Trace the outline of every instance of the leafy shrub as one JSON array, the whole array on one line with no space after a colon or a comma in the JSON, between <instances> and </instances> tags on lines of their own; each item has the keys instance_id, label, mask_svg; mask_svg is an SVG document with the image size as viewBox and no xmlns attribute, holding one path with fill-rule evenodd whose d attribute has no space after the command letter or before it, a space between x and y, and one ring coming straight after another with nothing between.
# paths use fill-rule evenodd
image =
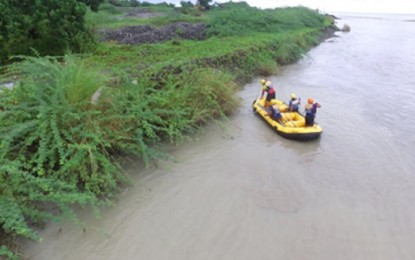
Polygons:
<instances>
[{"instance_id":1,"label":"leafy shrub","mask_svg":"<svg viewBox=\"0 0 415 260\"><path fill-rule=\"evenodd\" d=\"M98 88L103 86L103 77L95 71L86 68L81 64L69 59L62 64L55 60L35 58L30 58L24 62L15 64L12 68L12 72L21 76L23 80L9 93L4 93L0 103L4 111L1 115L0 135L1 139L0 158L11 160L24 160L27 168L36 176L53 177L79 187L83 190L100 195L115 189L122 177L118 174L119 170L107 155L111 145L105 137L106 131L99 123L101 111L90 104L91 96Z\"/></svg>"},{"instance_id":2,"label":"leafy shrub","mask_svg":"<svg viewBox=\"0 0 415 260\"><path fill-rule=\"evenodd\" d=\"M25 62L13 64L9 72L20 76L20 82L11 90L4 89L0 96L0 159L2 163L0 167L0 214L1 232L10 237L18 236L38 240L39 238L30 225L52 219L58 220L65 216L75 216L70 207L74 204L87 204L96 205L96 196L105 194L104 191L114 190L117 182L116 173L118 169L102 150L104 143L99 137L100 131L94 132L96 124L89 122L98 112L87 108L91 93L100 86L103 81L99 75L72 60L62 61L36 58L28 58ZM79 75L83 73L85 78Z\"/></svg>"},{"instance_id":3,"label":"leafy shrub","mask_svg":"<svg viewBox=\"0 0 415 260\"><path fill-rule=\"evenodd\" d=\"M118 74L113 88L105 87L110 81L96 70L89 68L77 59L72 57L67 57L63 60L48 58L26 58L24 62L16 63L10 67L9 73L19 77L19 83L11 90L6 89L0 93L0 159L2 163L0 167L0 232L10 237L19 236L36 240L40 239L30 224L51 220L60 220L64 215L77 219L71 208L73 204L82 205L97 205L97 198L113 198L118 191L120 183L128 183L128 178L122 174L122 170L117 162L118 154L134 154L142 158L147 163L155 159L168 159L167 155L156 148L160 141L168 139L172 142L181 141L183 133L192 131L212 118L228 113L237 108L238 100L235 95L236 86L231 75L208 69L192 71L178 76L169 76L160 81L155 81L145 78L135 81L125 74ZM101 89L102 92L95 105L91 104L91 96ZM1 254L9 254L11 250L2 247Z\"/></svg>"},{"instance_id":4,"label":"leafy shrub","mask_svg":"<svg viewBox=\"0 0 415 260\"><path fill-rule=\"evenodd\" d=\"M77 220L71 205L96 205L96 200L93 194L79 192L76 186L71 185L55 178L47 178L34 175L32 170L28 166L23 157L18 157L12 160L2 159L2 163L0 167L0 237L5 236L0 243L0 256L7 256L7 259L12 259L17 257L10 251L13 246L12 242L18 237L22 237L39 241L40 237L32 227L33 223L42 223L48 220L60 221L63 217Z\"/></svg>"}]
</instances>

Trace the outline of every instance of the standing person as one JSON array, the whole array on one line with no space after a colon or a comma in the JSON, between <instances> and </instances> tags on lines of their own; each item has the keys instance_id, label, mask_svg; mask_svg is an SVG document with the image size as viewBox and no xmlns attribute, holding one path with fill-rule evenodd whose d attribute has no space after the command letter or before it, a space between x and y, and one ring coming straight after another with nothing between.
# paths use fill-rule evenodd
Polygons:
<instances>
[{"instance_id":1,"label":"standing person","mask_svg":"<svg viewBox=\"0 0 415 260\"><path fill-rule=\"evenodd\" d=\"M270 103L272 99L275 99L275 89L270 85L272 84L270 80L266 81L264 86L262 90L261 97L262 100L264 95L266 92L266 98L265 102L264 107L269 107L271 105Z\"/></svg>"},{"instance_id":2,"label":"standing person","mask_svg":"<svg viewBox=\"0 0 415 260\"><path fill-rule=\"evenodd\" d=\"M314 124L314 120L317 112L317 108L319 108L322 106L318 103L314 103L314 101L312 98L308 98L308 102L305 106L305 122L306 126L313 126Z\"/></svg>"},{"instance_id":3,"label":"standing person","mask_svg":"<svg viewBox=\"0 0 415 260\"><path fill-rule=\"evenodd\" d=\"M288 111L291 112L298 112L299 108L299 106L301 103L301 98L298 98L297 100L295 93L291 93L290 98L290 100L288 104Z\"/></svg>"}]
</instances>

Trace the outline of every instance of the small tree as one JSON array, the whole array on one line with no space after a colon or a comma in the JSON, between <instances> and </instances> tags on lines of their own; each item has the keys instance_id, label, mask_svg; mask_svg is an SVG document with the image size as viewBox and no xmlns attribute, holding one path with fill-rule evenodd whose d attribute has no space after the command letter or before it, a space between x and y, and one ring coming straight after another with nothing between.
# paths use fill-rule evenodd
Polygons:
<instances>
[{"instance_id":1,"label":"small tree","mask_svg":"<svg viewBox=\"0 0 415 260\"><path fill-rule=\"evenodd\" d=\"M130 6L132 7L136 7L139 6L139 1L135 0L131 0L130 2Z\"/></svg>"},{"instance_id":2,"label":"small tree","mask_svg":"<svg viewBox=\"0 0 415 260\"><path fill-rule=\"evenodd\" d=\"M209 10L210 8L210 7L209 3L213 1L211 0L197 0L197 5L198 5L202 6L205 10Z\"/></svg>"},{"instance_id":3,"label":"small tree","mask_svg":"<svg viewBox=\"0 0 415 260\"><path fill-rule=\"evenodd\" d=\"M6 63L9 57L15 55L22 55L33 54L33 48L41 55L62 55L66 52L79 52L92 43L92 37L88 31L84 20L87 6L90 6L91 10L98 10L99 4L104 0L27 0L23 1L9 0L0 0L0 64Z\"/></svg>"},{"instance_id":4,"label":"small tree","mask_svg":"<svg viewBox=\"0 0 415 260\"><path fill-rule=\"evenodd\" d=\"M182 8L189 8L193 7L193 5L191 1L186 1L188 2L184 1L180 1L180 4Z\"/></svg>"},{"instance_id":5,"label":"small tree","mask_svg":"<svg viewBox=\"0 0 415 260\"><path fill-rule=\"evenodd\" d=\"M91 8L92 11L97 12L99 8L99 5L103 2L105 1L103 0L79 0L77 1L82 2L84 3Z\"/></svg>"}]
</instances>

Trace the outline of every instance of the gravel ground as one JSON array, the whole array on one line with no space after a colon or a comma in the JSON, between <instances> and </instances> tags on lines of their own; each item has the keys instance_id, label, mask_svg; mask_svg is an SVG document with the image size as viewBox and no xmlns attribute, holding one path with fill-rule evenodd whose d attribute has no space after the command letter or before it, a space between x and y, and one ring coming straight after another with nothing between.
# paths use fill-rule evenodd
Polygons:
<instances>
[{"instance_id":1,"label":"gravel ground","mask_svg":"<svg viewBox=\"0 0 415 260\"><path fill-rule=\"evenodd\" d=\"M197 24L193 24L181 22L172 24L157 28L149 25L132 26L128 26L120 29L102 31L101 34L103 37L104 41L113 41L117 42L121 44L138 44L157 43L179 38L179 39L200 40L206 39L206 25L201 23Z\"/></svg>"}]
</instances>

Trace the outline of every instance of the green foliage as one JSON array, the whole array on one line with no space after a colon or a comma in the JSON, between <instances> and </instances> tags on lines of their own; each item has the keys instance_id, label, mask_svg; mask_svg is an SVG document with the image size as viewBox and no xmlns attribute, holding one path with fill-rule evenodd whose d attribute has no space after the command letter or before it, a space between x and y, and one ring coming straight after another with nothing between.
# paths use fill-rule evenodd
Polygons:
<instances>
[{"instance_id":1,"label":"green foliage","mask_svg":"<svg viewBox=\"0 0 415 260\"><path fill-rule=\"evenodd\" d=\"M101 13L114 14L120 14L123 12L117 8L117 7L112 4L108 3L102 3L99 7L99 12L101 16Z\"/></svg>"},{"instance_id":2,"label":"green foliage","mask_svg":"<svg viewBox=\"0 0 415 260\"><path fill-rule=\"evenodd\" d=\"M41 223L48 220L53 220L58 221L64 217L76 219L71 206L75 204L80 205L90 204L94 205L96 202L94 195L86 193L80 193L76 187L54 178L35 177L22 157L11 160L3 159L0 168L0 220L1 228L0 233L8 234L11 238L18 236L35 240L41 239L28 223ZM0 246L4 247L0 251L6 252L7 240L3 240Z\"/></svg>"},{"instance_id":3,"label":"green foliage","mask_svg":"<svg viewBox=\"0 0 415 260\"><path fill-rule=\"evenodd\" d=\"M198 0L196 1L198 5L202 6L205 10L209 10L210 8L209 2L210 3L213 1L211 0Z\"/></svg>"},{"instance_id":4,"label":"green foliage","mask_svg":"<svg viewBox=\"0 0 415 260\"><path fill-rule=\"evenodd\" d=\"M0 259L4 259L13 260L19 259L18 258L15 253L14 253L5 245L1 245L1 242L0 245Z\"/></svg>"},{"instance_id":5,"label":"green foliage","mask_svg":"<svg viewBox=\"0 0 415 260\"><path fill-rule=\"evenodd\" d=\"M169 76L159 81L152 81L148 77L133 81L126 73L116 73L115 78L106 80L104 76L72 56L60 61L49 58L25 58L24 62L16 63L9 68L9 73L19 77L19 83L11 90L4 89L0 94L0 159L2 163L0 167L0 232L12 237L22 237L38 240L38 236L29 223L37 223L52 219L57 221L66 216L76 219L71 207L73 205L97 204L97 197L110 198L118 192L119 183L128 183L128 178L122 174L122 170L116 161L119 154L134 154L142 158L147 163L153 160L168 159L168 155L157 149L157 144L164 139L173 142L181 141L184 133L192 131L212 118L226 114L237 108L238 100L234 94L236 89L231 75L207 69L188 72L177 77ZM95 99L95 105L91 104L91 96L102 90L100 97ZM104 87L111 81L115 88Z\"/></svg>"},{"instance_id":6,"label":"green foliage","mask_svg":"<svg viewBox=\"0 0 415 260\"><path fill-rule=\"evenodd\" d=\"M121 175L115 173L120 171L107 155L111 145L102 135L108 134L99 123L101 111L90 105L91 95L104 84L102 76L70 59L61 64L54 60L34 58L30 58L26 61L14 64L11 68L11 72L20 75L23 79L19 85L11 91L3 93L0 100L0 105L4 111L1 115L0 135L1 139L0 160L20 160L25 162L26 166L36 176L54 177L87 191L100 195L115 190L118 182L122 179Z\"/></svg>"},{"instance_id":7,"label":"green foliage","mask_svg":"<svg viewBox=\"0 0 415 260\"><path fill-rule=\"evenodd\" d=\"M181 7L181 10L177 10L169 5L156 5L150 4L147 6L140 6L139 10L155 15L142 18L138 16L127 16L126 13L130 12L137 12L137 9L124 7L118 7L104 2L100 7L99 12L95 12L87 11L86 16L86 20L89 26L98 29L110 29L121 28L126 26L150 24L156 26L161 26L177 22L187 22L194 23L205 22L206 18L197 16L198 11L193 8L187 8L185 12Z\"/></svg>"},{"instance_id":8,"label":"green foliage","mask_svg":"<svg viewBox=\"0 0 415 260\"><path fill-rule=\"evenodd\" d=\"M239 4L229 4L225 5L225 8L217 8L212 10L209 14L211 18L209 24L209 35L223 37L237 35L248 35L259 32L268 33L278 33L289 30L296 30L306 28L323 28L324 16L310 9L303 7L269 9L263 10L251 7L245 3Z\"/></svg>"},{"instance_id":9,"label":"green foliage","mask_svg":"<svg viewBox=\"0 0 415 260\"><path fill-rule=\"evenodd\" d=\"M236 94L238 87L235 82L241 82L259 74L265 76L275 73L280 65L298 60L305 51L318 43L319 32L328 22L323 16L306 8L294 8L261 10L250 7L245 3L228 3L204 13L202 17L195 17L193 11L187 15L178 12L169 6L148 4L147 10L164 12L169 15L146 19L120 19L120 11L127 7L102 4L98 13L87 12L87 23L107 27L149 23L155 25L162 25L176 21L205 22L209 24L211 38L203 41L176 40L159 44L130 46L101 43L93 53L80 59L70 56L62 58L19 58L25 61L9 66L3 79L18 78L15 89L4 89L0 94L0 200L0 237L23 237L38 240L39 236L32 228L32 224L52 219L57 221L66 216L76 219L71 205L97 205L98 198L112 199L118 192L120 183L129 183L118 162L121 155L133 154L141 158L149 165L150 161L170 158L157 147L163 141L180 142L185 134L193 131L214 118L225 116L238 108L239 100ZM12 25L0 22L0 42L5 39L4 26L23 28L30 22L15 14L22 20ZM2 242L0 246L0 256L14 257L10 245ZM6 9L0 9L0 13L8 15L15 6L7 5L0 3ZM12 46L10 42L1 52L6 58ZM69 6L73 0L59 2ZM25 31L21 30L15 36L24 35ZM82 3L80 11L86 9Z\"/></svg>"},{"instance_id":10,"label":"green foliage","mask_svg":"<svg viewBox=\"0 0 415 260\"><path fill-rule=\"evenodd\" d=\"M92 11L98 11L100 4L104 2L106 0L79 0L77 1L82 2L86 5L90 7Z\"/></svg>"},{"instance_id":11,"label":"green foliage","mask_svg":"<svg viewBox=\"0 0 415 260\"><path fill-rule=\"evenodd\" d=\"M90 65L98 63L105 67L125 71L137 77L146 77L147 73L158 74L168 74L172 71L183 71L182 67L201 68L214 68L233 73L237 79L246 80L255 75L269 75L278 70L278 65L290 63L299 58L309 48L316 45L320 29L296 30L286 34L276 34L258 33L247 36L233 36L226 39L213 37L203 41L190 41L182 40L178 43L168 42L161 44L125 46L110 44L99 44L94 56L90 56L87 61ZM166 67L168 71L161 73Z\"/></svg>"},{"instance_id":12,"label":"green foliage","mask_svg":"<svg viewBox=\"0 0 415 260\"><path fill-rule=\"evenodd\" d=\"M75 217L70 206L74 204L96 204L96 196L115 189L117 180L112 175L119 170L106 155L101 153L99 145L105 145L91 126L96 124L82 124L80 120L86 122L98 113L88 108L91 92L102 85L98 74L94 74L81 65L70 60L61 64L55 60L29 58L26 62L13 64L9 72L20 76L20 84L11 90L4 90L0 95L0 159L0 200L1 208L0 215L1 231L12 237L20 236L32 239L38 239L37 235L28 224L42 222L49 219L58 220L64 216ZM83 72L86 79L79 77Z\"/></svg>"},{"instance_id":13,"label":"green foliage","mask_svg":"<svg viewBox=\"0 0 415 260\"><path fill-rule=\"evenodd\" d=\"M180 4L182 8L193 8L194 5L193 4L191 1L186 1L188 2L184 1L180 1Z\"/></svg>"},{"instance_id":14,"label":"green foliage","mask_svg":"<svg viewBox=\"0 0 415 260\"><path fill-rule=\"evenodd\" d=\"M171 76L162 81L166 85L164 89L167 93L166 105L169 110L173 109L177 111L177 107L180 107L179 111L183 111L186 119L188 119L187 126L204 124L211 120L220 116L224 116L236 110L239 106L239 99L235 94L238 88L234 81L234 76L228 73L222 72L216 69L205 68L186 71L180 74L178 78ZM188 128L183 129L188 131Z\"/></svg>"},{"instance_id":15,"label":"green foliage","mask_svg":"<svg viewBox=\"0 0 415 260\"><path fill-rule=\"evenodd\" d=\"M200 17L194 14L198 13L197 12L197 10L190 12L187 13L170 10L169 14L167 15L161 15L152 17L147 20L147 22L153 25L158 26L162 26L170 24L179 22L198 23L203 22L205 21L203 17Z\"/></svg>"},{"instance_id":16,"label":"green foliage","mask_svg":"<svg viewBox=\"0 0 415 260\"><path fill-rule=\"evenodd\" d=\"M5 0L0 2L0 64L6 63L11 56L18 55L29 55L33 54L33 49L41 55L63 55L68 52L80 52L89 49L92 45L92 37L86 27L84 18L86 10L86 6L83 2L87 3L93 9L97 8L101 0L70 0L63 1L59 0L29 0L23 1Z\"/></svg>"},{"instance_id":17,"label":"green foliage","mask_svg":"<svg viewBox=\"0 0 415 260\"><path fill-rule=\"evenodd\" d=\"M277 74L278 70L279 72L279 67L277 62L271 58L267 56L268 57L259 57L257 63L256 62L255 73L256 75L260 75L266 77Z\"/></svg>"}]
</instances>

